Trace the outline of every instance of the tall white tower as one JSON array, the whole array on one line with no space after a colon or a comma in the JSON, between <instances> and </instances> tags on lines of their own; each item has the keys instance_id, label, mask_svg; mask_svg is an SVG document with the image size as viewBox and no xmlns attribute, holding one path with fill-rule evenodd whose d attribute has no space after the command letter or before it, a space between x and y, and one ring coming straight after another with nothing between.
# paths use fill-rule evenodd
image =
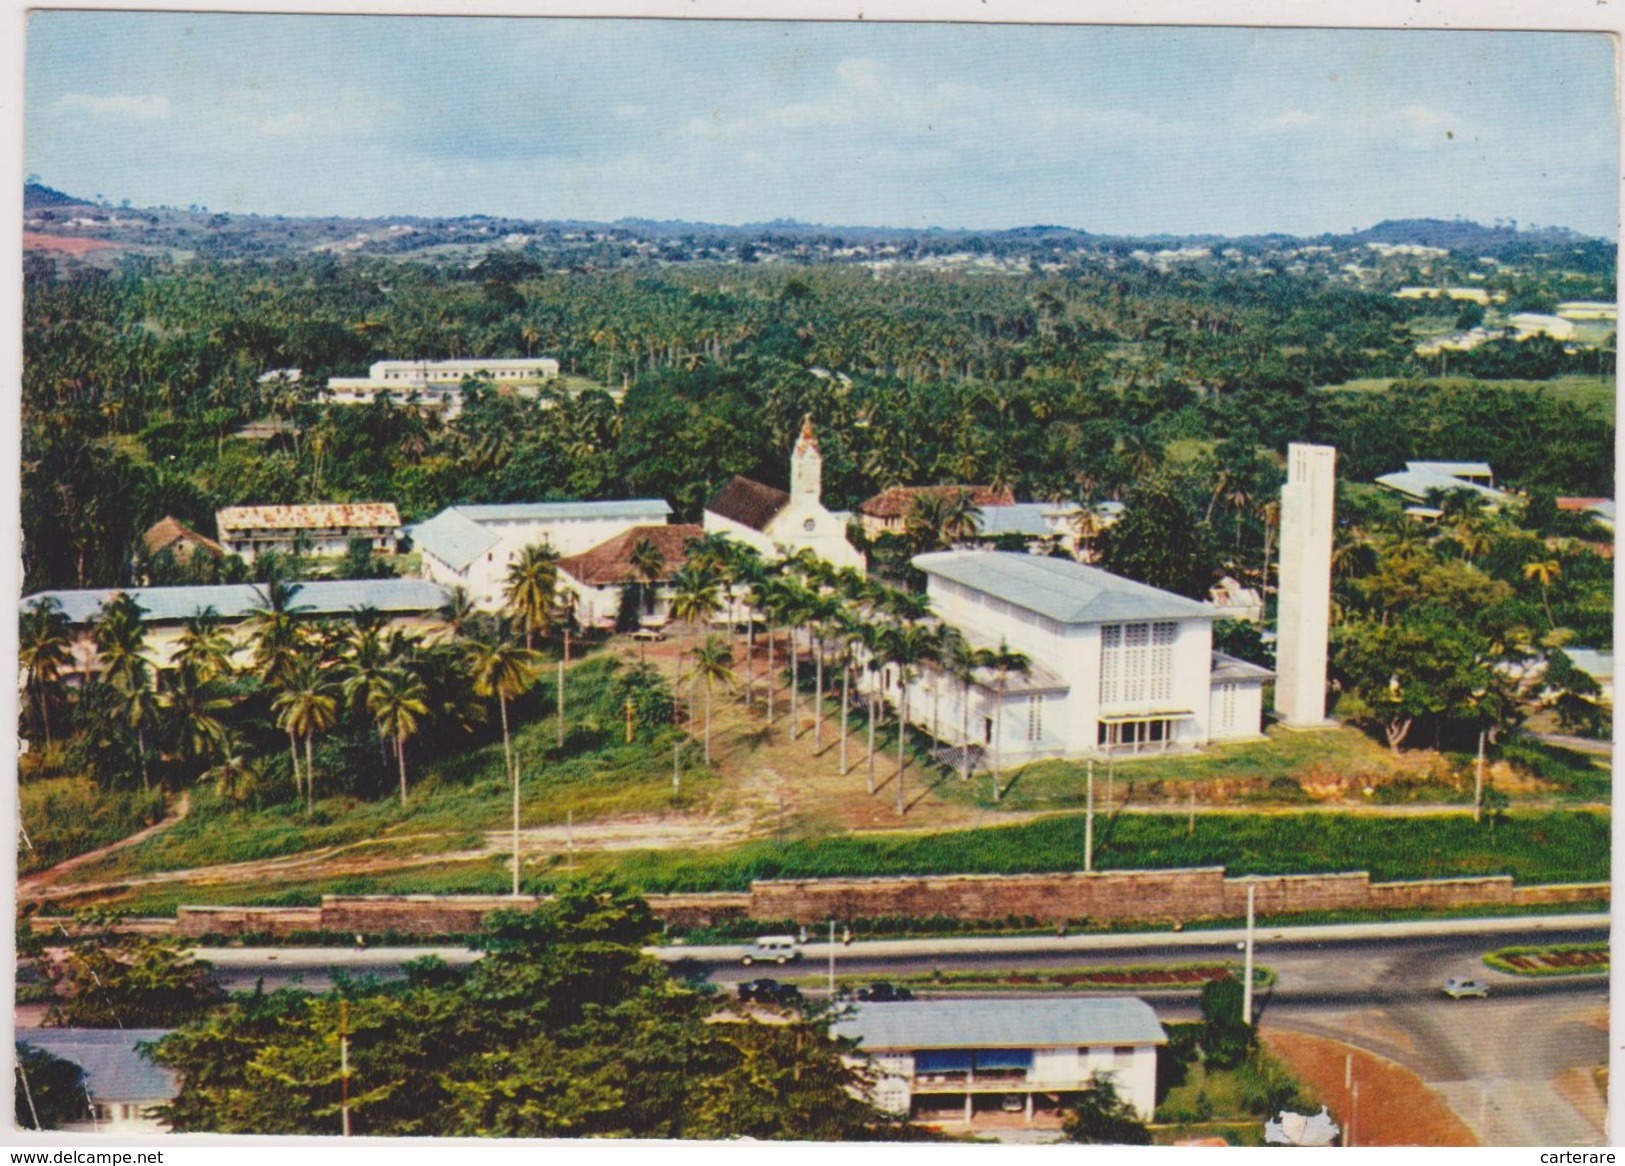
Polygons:
<instances>
[{"instance_id":1,"label":"tall white tower","mask_svg":"<svg viewBox=\"0 0 1625 1166\"><path fill-rule=\"evenodd\" d=\"M1330 606L1330 586L1333 533L1336 452L1334 447L1291 443L1288 452L1288 479L1282 489L1277 652L1276 711L1286 727L1309 728L1327 724L1325 704Z\"/></svg>"},{"instance_id":2,"label":"tall white tower","mask_svg":"<svg viewBox=\"0 0 1625 1166\"><path fill-rule=\"evenodd\" d=\"M822 463L820 449L813 429L811 415L804 416L803 426L793 451L790 478L790 491L792 502L807 498L816 503L821 499L821 471Z\"/></svg>"}]
</instances>

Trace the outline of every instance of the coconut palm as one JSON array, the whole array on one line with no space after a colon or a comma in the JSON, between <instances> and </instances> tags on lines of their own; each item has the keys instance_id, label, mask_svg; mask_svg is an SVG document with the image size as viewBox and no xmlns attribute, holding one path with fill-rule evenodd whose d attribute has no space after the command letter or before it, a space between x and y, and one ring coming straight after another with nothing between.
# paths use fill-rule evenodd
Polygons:
<instances>
[{"instance_id":1,"label":"coconut palm","mask_svg":"<svg viewBox=\"0 0 1625 1166\"><path fill-rule=\"evenodd\" d=\"M145 612L127 593L119 592L109 598L98 613L92 628L102 680L120 692L127 692L137 686L147 683L150 669L145 653L146 645L145 625L142 618Z\"/></svg>"},{"instance_id":2,"label":"coconut palm","mask_svg":"<svg viewBox=\"0 0 1625 1166\"><path fill-rule=\"evenodd\" d=\"M998 803L1001 795L1002 738L1004 718L1004 705L1009 679L1012 675L1027 676L1031 674L1031 660L1020 652L1013 651L1002 640L999 647L988 655L985 665L995 672L998 700L995 715L993 782L993 802Z\"/></svg>"},{"instance_id":3,"label":"coconut palm","mask_svg":"<svg viewBox=\"0 0 1625 1166\"><path fill-rule=\"evenodd\" d=\"M737 677L732 669L732 648L725 638L712 634L694 650L694 672L697 678L704 681L706 696L704 737L704 757L707 764L711 762L711 733L713 688L715 683L724 683L731 689Z\"/></svg>"},{"instance_id":4,"label":"coconut palm","mask_svg":"<svg viewBox=\"0 0 1625 1166\"><path fill-rule=\"evenodd\" d=\"M219 715L232 707L234 701L220 689L217 681L201 679L191 667L181 667L164 673L165 685L158 698L174 743L175 754L183 760L196 760L218 755L227 741L227 729Z\"/></svg>"},{"instance_id":5,"label":"coconut palm","mask_svg":"<svg viewBox=\"0 0 1625 1166\"><path fill-rule=\"evenodd\" d=\"M652 616L655 610L656 588L666 571L665 557L658 546L650 538L639 538L629 556L629 565L639 578L645 616Z\"/></svg>"},{"instance_id":6,"label":"coconut palm","mask_svg":"<svg viewBox=\"0 0 1625 1166\"><path fill-rule=\"evenodd\" d=\"M263 684L275 688L282 687L285 675L300 659L304 632L298 616L309 610L308 605L296 605L294 601L300 589L300 584L287 582L274 575L255 590L257 606L247 621L248 634L254 643L254 663Z\"/></svg>"},{"instance_id":7,"label":"coconut palm","mask_svg":"<svg viewBox=\"0 0 1625 1166\"><path fill-rule=\"evenodd\" d=\"M934 648L932 633L924 625L912 622L888 627L881 640L881 653L888 663L897 666L898 712L897 812L900 816L906 812L904 785L905 758L909 709L909 689L920 666L930 660Z\"/></svg>"},{"instance_id":8,"label":"coconut palm","mask_svg":"<svg viewBox=\"0 0 1625 1166\"><path fill-rule=\"evenodd\" d=\"M21 617L19 633L19 663L25 674L25 687L35 696L47 744L52 740L49 716L49 706L52 696L60 690L62 675L72 663L71 642L71 626L57 599L48 597L34 603Z\"/></svg>"},{"instance_id":9,"label":"coconut palm","mask_svg":"<svg viewBox=\"0 0 1625 1166\"><path fill-rule=\"evenodd\" d=\"M961 780L969 781L971 766L971 751L969 722L972 690L978 668L984 666L989 653L975 648L960 634L942 641L939 659L940 667L959 684L961 720L959 733L962 765Z\"/></svg>"},{"instance_id":10,"label":"coconut palm","mask_svg":"<svg viewBox=\"0 0 1625 1166\"><path fill-rule=\"evenodd\" d=\"M505 608L524 626L526 649L534 649L534 637L539 630L545 632L553 615L558 581L557 553L546 545L531 545L524 548L517 559L509 565L505 580L504 599Z\"/></svg>"},{"instance_id":11,"label":"coconut palm","mask_svg":"<svg viewBox=\"0 0 1625 1166\"><path fill-rule=\"evenodd\" d=\"M540 653L519 646L504 636L493 642L471 642L467 649L467 662L474 692L483 698L497 697L499 703L506 773L510 781L517 778L512 754L508 713L508 703L528 690L536 680L541 661Z\"/></svg>"},{"instance_id":12,"label":"coconut palm","mask_svg":"<svg viewBox=\"0 0 1625 1166\"><path fill-rule=\"evenodd\" d=\"M277 724L289 734L290 742L302 737L305 751L305 787L307 811L314 810L313 742L315 735L329 731L337 720L339 701L327 669L317 657L306 655L288 668L283 677L283 687L272 700L272 708L278 713ZM297 787L297 760L295 756L295 774Z\"/></svg>"},{"instance_id":13,"label":"coconut palm","mask_svg":"<svg viewBox=\"0 0 1625 1166\"><path fill-rule=\"evenodd\" d=\"M1549 627L1555 629L1555 621L1549 601L1549 585L1561 576L1561 562L1556 559L1537 560L1526 563L1523 568L1524 578L1538 582L1541 590L1543 606L1548 619Z\"/></svg>"},{"instance_id":14,"label":"coconut palm","mask_svg":"<svg viewBox=\"0 0 1625 1166\"><path fill-rule=\"evenodd\" d=\"M476 608L469 592L464 586L457 584L450 589L447 601L437 612L442 633L447 640L454 642L460 640L465 627L476 614Z\"/></svg>"},{"instance_id":15,"label":"coconut palm","mask_svg":"<svg viewBox=\"0 0 1625 1166\"><path fill-rule=\"evenodd\" d=\"M401 802L405 806L407 799L407 770L404 749L407 740L416 733L429 712L428 691L422 679L413 672L403 668L392 668L385 672L367 694L366 705L382 732L394 740L399 768Z\"/></svg>"},{"instance_id":16,"label":"coconut palm","mask_svg":"<svg viewBox=\"0 0 1625 1166\"><path fill-rule=\"evenodd\" d=\"M824 717L824 664L826 640L835 630L843 610L842 605L835 596L821 592L809 592L806 610L810 635L815 654L815 718L814 753L822 749L822 728Z\"/></svg>"},{"instance_id":17,"label":"coconut palm","mask_svg":"<svg viewBox=\"0 0 1625 1166\"><path fill-rule=\"evenodd\" d=\"M211 606L184 620L174 660L178 666L190 666L205 680L228 676L232 670L231 659L234 649L233 641L222 627L214 608Z\"/></svg>"}]
</instances>

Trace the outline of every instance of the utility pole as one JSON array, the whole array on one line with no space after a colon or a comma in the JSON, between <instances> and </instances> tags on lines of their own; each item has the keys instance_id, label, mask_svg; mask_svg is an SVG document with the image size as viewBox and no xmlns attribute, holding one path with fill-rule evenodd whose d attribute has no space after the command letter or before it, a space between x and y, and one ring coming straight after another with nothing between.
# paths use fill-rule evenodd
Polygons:
<instances>
[{"instance_id":1,"label":"utility pole","mask_svg":"<svg viewBox=\"0 0 1625 1166\"><path fill-rule=\"evenodd\" d=\"M349 1088L350 1072L348 1058L348 1001L340 1001L341 1094L342 1137L351 1137L351 1123L349 1099Z\"/></svg>"},{"instance_id":2,"label":"utility pole","mask_svg":"<svg viewBox=\"0 0 1625 1166\"><path fill-rule=\"evenodd\" d=\"M636 706L633 698L628 695L625 706L625 742L629 744L633 738L634 718Z\"/></svg>"},{"instance_id":3,"label":"utility pole","mask_svg":"<svg viewBox=\"0 0 1625 1166\"><path fill-rule=\"evenodd\" d=\"M831 999L835 998L836 988L836 979L835 964L836 960L835 937L835 923L833 916L829 921L828 960L828 986Z\"/></svg>"},{"instance_id":4,"label":"utility pole","mask_svg":"<svg viewBox=\"0 0 1625 1166\"><path fill-rule=\"evenodd\" d=\"M1087 764L1086 809L1084 869L1086 873L1092 872L1093 826L1094 821L1093 768L1092 758Z\"/></svg>"},{"instance_id":5,"label":"utility pole","mask_svg":"<svg viewBox=\"0 0 1625 1166\"><path fill-rule=\"evenodd\" d=\"M680 750L681 744L680 740L673 743L673 798L678 797L680 790Z\"/></svg>"},{"instance_id":6,"label":"utility pole","mask_svg":"<svg viewBox=\"0 0 1625 1166\"><path fill-rule=\"evenodd\" d=\"M1481 822L1487 729L1481 731L1478 737L1475 773L1475 787L1474 814L1475 822Z\"/></svg>"},{"instance_id":7,"label":"utility pole","mask_svg":"<svg viewBox=\"0 0 1625 1166\"><path fill-rule=\"evenodd\" d=\"M512 897L516 898L520 897L521 865L520 821L520 781L522 765L516 755L513 778L512 831Z\"/></svg>"},{"instance_id":8,"label":"utility pole","mask_svg":"<svg viewBox=\"0 0 1625 1166\"><path fill-rule=\"evenodd\" d=\"M1255 884L1249 880L1247 887L1247 918L1244 963L1244 990L1243 1023L1249 1026L1253 1025L1253 979L1254 957L1255 915Z\"/></svg>"}]
</instances>

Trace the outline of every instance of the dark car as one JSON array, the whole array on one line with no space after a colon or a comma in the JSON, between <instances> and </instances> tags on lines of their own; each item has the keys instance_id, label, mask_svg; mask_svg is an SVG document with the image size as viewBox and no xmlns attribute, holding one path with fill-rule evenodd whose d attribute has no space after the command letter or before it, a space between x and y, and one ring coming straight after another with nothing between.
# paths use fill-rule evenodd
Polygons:
<instances>
[{"instance_id":1,"label":"dark car","mask_svg":"<svg viewBox=\"0 0 1625 1166\"><path fill-rule=\"evenodd\" d=\"M741 1002L753 1002L787 1006L801 1002L803 998L799 989L792 985L783 984L776 980L767 978L741 982L738 986L738 997Z\"/></svg>"},{"instance_id":2,"label":"dark car","mask_svg":"<svg viewBox=\"0 0 1625 1166\"><path fill-rule=\"evenodd\" d=\"M857 1000L874 1003L911 1001L915 996L910 989L885 982L877 982L858 990Z\"/></svg>"}]
</instances>

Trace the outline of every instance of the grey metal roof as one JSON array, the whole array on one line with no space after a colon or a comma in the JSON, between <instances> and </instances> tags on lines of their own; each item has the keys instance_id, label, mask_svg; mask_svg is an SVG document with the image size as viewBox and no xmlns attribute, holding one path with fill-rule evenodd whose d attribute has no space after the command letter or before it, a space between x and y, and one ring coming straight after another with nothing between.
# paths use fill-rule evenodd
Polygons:
<instances>
[{"instance_id":1,"label":"grey metal roof","mask_svg":"<svg viewBox=\"0 0 1625 1166\"><path fill-rule=\"evenodd\" d=\"M444 605L449 597L442 587L421 579L315 581L300 583L290 603L304 615L342 615L365 606L386 613L433 611ZM176 622L199 614L211 607L221 619L237 620L263 607L260 588L250 584L130 588L123 591L143 609L145 623ZM55 598L72 624L81 625L91 622L103 605L121 590L108 589L48 591L25 597L21 604L26 611L45 598Z\"/></svg>"},{"instance_id":2,"label":"grey metal roof","mask_svg":"<svg viewBox=\"0 0 1625 1166\"><path fill-rule=\"evenodd\" d=\"M410 528L410 535L416 548L435 557L459 572L501 541L498 534L467 517L456 508L451 508L422 523Z\"/></svg>"},{"instance_id":3,"label":"grey metal roof","mask_svg":"<svg viewBox=\"0 0 1625 1166\"><path fill-rule=\"evenodd\" d=\"M1064 624L1085 624L1132 620L1192 618L1216 618L1212 606L1066 559L1005 552L968 551L926 554L915 557L912 563L925 573L950 580Z\"/></svg>"},{"instance_id":4,"label":"grey metal roof","mask_svg":"<svg viewBox=\"0 0 1625 1166\"><path fill-rule=\"evenodd\" d=\"M1407 461L1406 468L1414 472L1435 472L1455 476L1467 475L1494 476L1491 467L1487 462L1461 461Z\"/></svg>"},{"instance_id":5,"label":"grey metal roof","mask_svg":"<svg viewBox=\"0 0 1625 1166\"><path fill-rule=\"evenodd\" d=\"M837 1021L831 1028L836 1035L860 1039L865 1051L932 1049L1009 1048L1165 1043L1167 1037L1150 1005L1137 997L1053 997L1013 999L931 1000L855 1005L850 1017Z\"/></svg>"},{"instance_id":6,"label":"grey metal roof","mask_svg":"<svg viewBox=\"0 0 1625 1166\"><path fill-rule=\"evenodd\" d=\"M1275 673L1265 668L1218 651L1213 651L1210 676L1213 681L1247 680L1254 679L1262 681L1273 678Z\"/></svg>"},{"instance_id":7,"label":"grey metal roof","mask_svg":"<svg viewBox=\"0 0 1625 1166\"><path fill-rule=\"evenodd\" d=\"M663 499L634 499L630 500L542 502L495 504L466 504L453 507L463 516L476 522L505 521L537 521L606 518L621 518L663 522L672 511L670 504Z\"/></svg>"},{"instance_id":8,"label":"grey metal roof","mask_svg":"<svg viewBox=\"0 0 1625 1166\"><path fill-rule=\"evenodd\" d=\"M988 507L980 511L977 523L980 534L985 537L1009 534L1043 537L1054 533L1045 516L1059 512L1051 504L1031 503L1017 503L1006 506Z\"/></svg>"},{"instance_id":9,"label":"grey metal roof","mask_svg":"<svg viewBox=\"0 0 1625 1166\"><path fill-rule=\"evenodd\" d=\"M178 1076L170 1070L158 1067L139 1054L136 1047L140 1042L155 1041L169 1035L170 1029L115 1029L17 1028L14 1039L78 1065L85 1073L84 1085L93 1100L100 1102L164 1102L173 1099L179 1091Z\"/></svg>"},{"instance_id":10,"label":"grey metal roof","mask_svg":"<svg viewBox=\"0 0 1625 1166\"><path fill-rule=\"evenodd\" d=\"M1447 494L1452 491L1463 490L1477 493L1492 501L1502 501L1510 496L1503 492L1474 482L1432 469L1415 468L1382 475L1376 479L1377 483L1417 499L1425 499L1430 491L1437 490Z\"/></svg>"}]
</instances>

